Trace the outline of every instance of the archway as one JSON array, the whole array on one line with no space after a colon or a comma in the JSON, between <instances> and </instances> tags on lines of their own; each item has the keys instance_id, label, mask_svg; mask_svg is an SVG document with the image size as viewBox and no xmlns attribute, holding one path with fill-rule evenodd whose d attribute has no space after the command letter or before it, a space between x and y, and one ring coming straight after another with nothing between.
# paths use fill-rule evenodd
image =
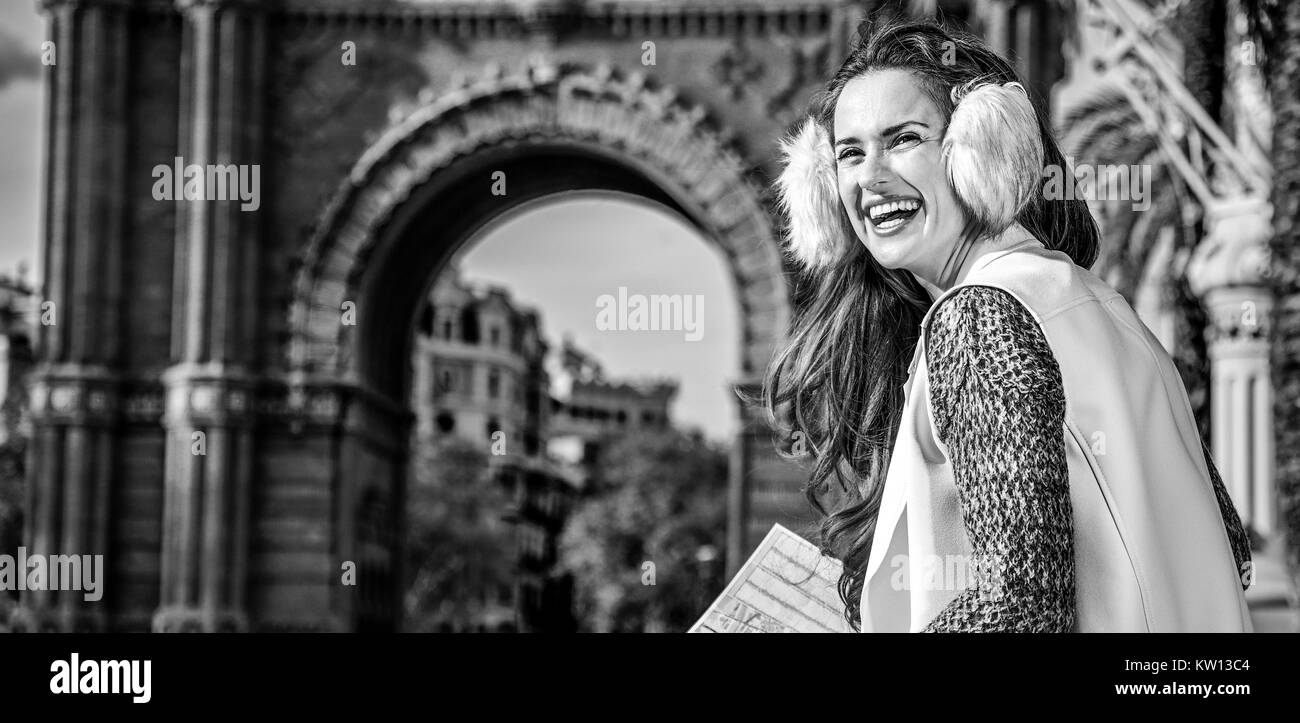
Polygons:
<instances>
[{"instance_id":1,"label":"archway","mask_svg":"<svg viewBox=\"0 0 1300 723\"><path fill-rule=\"evenodd\" d=\"M740 313L740 363L735 382L751 385L789 326L790 302L772 217L746 163L698 108L683 104L672 90L649 87L641 76L567 66L533 66L520 76L492 78L448 94L391 127L362 157L335 196L309 245L295 282L286 355L292 387L344 384L356 402L343 410L342 445L337 470L340 521L346 531L337 553L368 567L379 578L398 579L392 556L400 525L409 414L406 410L408 348L419 302L429 281L457 249L489 221L529 201L571 190L607 190L642 197L678 212L721 249L734 279ZM772 446L756 423L741 423L732 464L732 525L727 549L730 561L748 550L746 483L761 445ZM381 627L392 618L392 600L377 599L351 612L359 627ZM356 323L340 322L340 311L353 308ZM504 181L505 194L492 193Z\"/></svg>"}]
</instances>

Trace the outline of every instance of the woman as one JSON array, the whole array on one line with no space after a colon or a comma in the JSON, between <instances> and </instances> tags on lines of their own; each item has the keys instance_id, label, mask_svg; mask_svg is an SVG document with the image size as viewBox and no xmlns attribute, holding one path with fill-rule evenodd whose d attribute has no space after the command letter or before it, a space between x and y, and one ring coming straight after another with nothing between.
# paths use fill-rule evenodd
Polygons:
<instances>
[{"instance_id":1,"label":"woman","mask_svg":"<svg viewBox=\"0 0 1300 723\"><path fill-rule=\"evenodd\" d=\"M1184 388L1168 355L1118 294L1087 270L1097 256L1098 231L1083 201L1062 199L1042 184L1044 167L1065 165L1042 108L1035 108L1011 67L978 39L929 24L865 25L860 40L827 87L812 116L785 145L786 165L777 185L789 220L789 249L805 269L807 302L788 344L774 359L764 386L764 401L772 415L791 415L815 457L806 495L821 511L823 495L840 495L821 525L822 549L845 562L839 588L850 624L865 631L1249 631L1243 590L1249 579L1250 551L1238 517L1199 438Z\"/></svg>"}]
</instances>

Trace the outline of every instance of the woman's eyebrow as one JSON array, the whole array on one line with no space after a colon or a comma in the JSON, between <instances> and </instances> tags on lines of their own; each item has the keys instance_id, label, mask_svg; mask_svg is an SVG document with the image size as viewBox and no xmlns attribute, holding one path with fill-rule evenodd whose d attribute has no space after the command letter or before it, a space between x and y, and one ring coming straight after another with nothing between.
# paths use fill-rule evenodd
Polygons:
<instances>
[{"instance_id":1,"label":"woman's eyebrow","mask_svg":"<svg viewBox=\"0 0 1300 723\"><path fill-rule=\"evenodd\" d=\"M914 125L929 129L928 124L915 120L907 120L884 129L880 134L882 136L890 136L910 125ZM849 144L859 144L860 142L858 138L851 136L839 139L834 142L834 147Z\"/></svg>"},{"instance_id":2,"label":"woman's eyebrow","mask_svg":"<svg viewBox=\"0 0 1300 723\"><path fill-rule=\"evenodd\" d=\"M909 125L916 125L928 129L928 125L922 122L914 120L908 120L884 129L881 133L882 136L891 136Z\"/></svg>"}]
</instances>

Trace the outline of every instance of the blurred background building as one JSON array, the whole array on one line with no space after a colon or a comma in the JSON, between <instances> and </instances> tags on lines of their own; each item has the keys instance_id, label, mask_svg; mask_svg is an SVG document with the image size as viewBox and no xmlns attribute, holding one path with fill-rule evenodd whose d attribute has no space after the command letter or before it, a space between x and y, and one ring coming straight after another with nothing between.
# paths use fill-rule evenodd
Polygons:
<instances>
[{"instance_id":1,"label":"blurred background building","mask_svg":"<svg viewBox=\"0 0 1300 723\"><path fill-rule=\"evenodd\" d=\"M545 457L544 448L550 414L550 386L544 363L548 347L541 335L539 314L534 310L517 306L506 288L475 289L464 282L455 266L439 274L419 315L413 360L412 406L416 419L413 443L417 449L452 437L475 445L489 456L481 484L499 485L509 501L501 516L511 523L516 553L516 577L508 595L497 595L498 606L485 605L483 627L491 629L536 630L563 626L570 607L562 583L550 579L555 560L555 541L577 490L571 478ZM411 484L438 486L438 465L414 467Z\"/></svg>"},{"instance_id":2,"label":"blurred background building","mask_svg":"<svg viewBox=\"0 0 1300 723\"><path fill-rule=\"evenodd\" d=\"M503 219L540 218L541 208L592 193L653 209L679 225L670 235L638 238L632 265L615 273L573 262L569 284L670 286L699 264L651 279L637 273L678 240L708 247L726 281L709 289L710 308L735 310L734 336L714 330L736 360L703 384L752 392L801 300L778 244L781 223L770 194L778 139L847 52L853 31L864 17L936 16L985 36L1047 103L1073 164L1149 169L1150 206L1138 210L1130 198L1089 200L1106 236L1096 270L1126 295L1177 360L1203 432L1258 546L1260 569L1251 604L1263 629L1295 629L1295 570L1300 567L1300 226L1300 95L1297 75L1300 5L1262 0L693 0L554 1L348 0L44 0L39 11L0 9L0 118L13 168L44 167L0 179L0 214L29 221L26 234L0 229L0 264L36 258L36 284L0 283L7 352L5 398L20 407L13 430L25 461L0 492L9 545L108 554L109 586L101 604L55 593L27 594L10 623L20 628L137 630L658 629L682 628L776 521L805 532L813 517L800 493L806 472L779 455L763 415L728 396L721 422L692 434L668 412L695 397L704 365L641 381L605 376L601 362L630 337L545 338L541 321L562 315L554 299L518 295L532 280L527 263L513 279L472 283L456 259L502 235ZM227 201L175 202L155 198L155 168L175 163L259 168L257 211ZM35 136L8 119L43 103ZM650 226L606 221L598 232L619 239ZM573 230L597 216L589 205L560 224ZM640 357L677 353L662 335ZM352 561L361 583L342 584L338 569ZM38 299L58 322L35 320Z\"/></svg>"},{"instance_id":3,"label":"blurred background building","mask_svg":"<svg viewBox=\"0 0 1300 723\"><path fill-rule=\"evenodd\" d=\"M565 338L559 361L561 372L554 386L546 369L549 348L543 337L541 312L516 303L508 289L497 286L477 288L465 281L457 264L438 274L418 319L413 357L412 409L416 417L413 448L437 447L452 439L472 445L487 455L480 484L498 486L508 501L499 512L513 535L515 558L509 595L492 586L485 589L486 598L472 619L426 620L428 629L447 630L573 631L572 578L557 569L557 545L569 512L592 486L602 445L631 433L671 428L670 404L678 386L669 380L607 381L600 362ZM440 465L414 465L410 484L436 489L440 486Z\"/></svg>"},{"instance_id":4,"label":"blurred background building","mask_svg":"<svg viewBox=\"0 0 1300 723\"><path fill-rule=\"evenodd\" d=\"M671 424L670 407L678 389L677 383L667 379L624 381L606 379L601 364L566 338L561 349L562 371L556 389L557 396L552 399L554 414L553 425L548 441L549 451L558 458L583 469L585 474L590 474L590 465L599 455L602 443L623 435L669 428Z\"/></svg>"}]
</instances>

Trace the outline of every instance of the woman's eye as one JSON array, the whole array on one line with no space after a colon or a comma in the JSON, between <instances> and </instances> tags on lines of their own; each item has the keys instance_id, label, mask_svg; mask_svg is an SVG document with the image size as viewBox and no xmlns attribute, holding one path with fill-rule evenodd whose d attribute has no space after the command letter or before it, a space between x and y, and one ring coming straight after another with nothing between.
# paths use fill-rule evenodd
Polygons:
<instances>
[{"instance_id":1,"label":"woman's eye","mask_svg":"<svg viewBox=\"0 0 1300 723\"><path fill-rule=\"evenodd\" d=\"M908 148L915 147L922 140L920 136L914 133L909 132L907 133L902 133L896 136L892 144L892 148Z\"/></svg>"},{"instance_id":2,"label":"woman's eye","mask_svg":"<svg viewBox=\"0 0 1300 723\"><path fill-rule=\"evenodd\" d=\"M860 151L855 148L849 147L841 150L836 158L840 161L844 161L856 155L860 154Z\"/></svg>"}]
</instances>

